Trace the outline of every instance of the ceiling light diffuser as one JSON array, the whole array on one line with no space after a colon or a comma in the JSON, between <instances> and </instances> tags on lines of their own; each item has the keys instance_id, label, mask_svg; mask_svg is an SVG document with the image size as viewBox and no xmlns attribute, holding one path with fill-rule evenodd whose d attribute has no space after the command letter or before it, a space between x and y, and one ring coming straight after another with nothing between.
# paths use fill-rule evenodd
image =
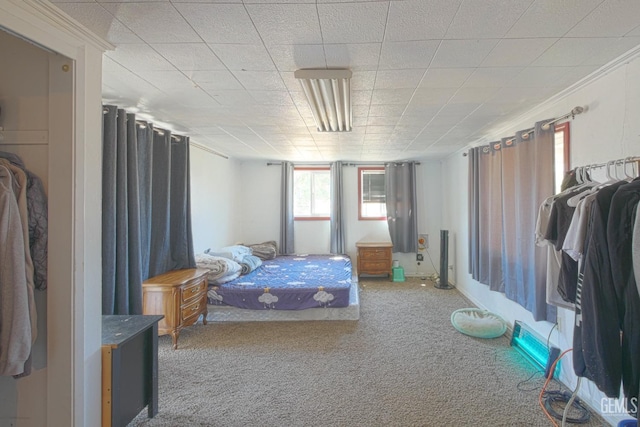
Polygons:
<instances>
[{"instance_id":1,"label":"ceiling light diffuser","mask_svg":"<svg viewBox=\"0 0 640 427\"><path fill-rule=\"evenodd\" d=\"M302 69L294 72L295 78L299 80L307 98L319 132L347 132L352 130L352 115L350 91L350 82L352 71L345 69Z\"/></svg>"}]
</instances>

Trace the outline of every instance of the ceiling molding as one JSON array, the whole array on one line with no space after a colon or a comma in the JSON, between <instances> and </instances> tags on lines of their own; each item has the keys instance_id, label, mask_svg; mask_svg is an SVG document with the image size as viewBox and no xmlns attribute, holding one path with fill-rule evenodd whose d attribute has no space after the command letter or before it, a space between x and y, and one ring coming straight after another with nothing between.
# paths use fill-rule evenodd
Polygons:
<instances>
[{"instance_id":1,"label":"ceiling molding","mask_svg":"<svg viewBox=\"0 0 640 427\"><path fill-rule=\"evenodd\" d=\"M640 57L640 45L633 48L575 83L552 97L523 114L514 118L500 128L495 131L493 135L500 135L504 136L514 134L514 126L522 122L531 121L532 124L537 121L545 119L540 117L544 112L550 109L565 99L578 91L595 82L621 67L626 65ZM456 151L444 157L444 160L465 152L470 148L490 143L499 137L482 137L468 144Z\"/></svg>"},{"instance_id":2,"label":"ceiling molding","mask_svg":"<svg viewBox=\"0 0 640 427\"><path fill-rule=\"evenodd\" d=\"M59 38L66 45L79 46L78 40L84 42L102 51L115 50L115 46L103 39L63 12L51 3L34 0L8 0L1 3L0 9L5 20L0 18L0 28L14 35L49 51L55 51L75 59L73 53L65 51L65 47L56 42L55 38ZM29 26L39 29L39 34L35 35L33 31L28 31ZM22 34L30 34L30 38L25 38Z\"/></svg>"}]
</instances>

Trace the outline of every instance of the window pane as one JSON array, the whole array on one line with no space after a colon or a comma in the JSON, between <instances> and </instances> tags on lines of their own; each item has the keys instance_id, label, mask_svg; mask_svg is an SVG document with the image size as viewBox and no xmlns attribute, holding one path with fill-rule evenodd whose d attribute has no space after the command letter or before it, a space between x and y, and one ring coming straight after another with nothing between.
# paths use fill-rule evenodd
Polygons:
<instances>
[{"instance_id":1,"label":"window pane","mask_svg":"<svg viewBox=\"0 0 640 427\"><path fill-rule=\"evenodd\" d=\"M385 201L385 177L383 171L364 171L362 178L363 187L362 192L362 203L380 203Z\"/></svg>"},{"instance_id":2,"label":"window pane","mask_svg":"<svg viewBox=\"0 0 640 427\"><path fill-rule=\"evenodd\" d=\"M371 218L374 219L386 217L385 175L384 169L372 169L368 170L364 168L360 170L360 204L359 215L361 219Z\"/></svg>"},{"instance_id":3,"label":"window pane","mask_svg":"<svg viewBox=\"0 0 640 427\"><path fill-rule=\"evenodd\" d=\"M564 146L564 130L559 130L555 132L554 147L555 151L554 155L555 157L554 161L555 179L555 192L556 194L561 192L561 186L564 176L565 171Z\"/></svg>"},{"instance_id":4,"label":"window pane","mask_svg":"<svg viewBox=\"0 0 640 427\"><path fill-rule=\"evenodd\" d=\"M311 215L311 176L310 171L302 171L294 170L294 216L307 216Z\"/></svg>"},{"instance_id":5,"label":"window pane","mask_svg":"<svg viewBox=\"0 0 640 427\"><path fill-rule=\"evenodd\" d=\"M313 176L313 201L312 205L313 207L312 215L317 216L330 216L330 179L329 172L325 171L314 171Z\"/></svg>"}]
</instances>

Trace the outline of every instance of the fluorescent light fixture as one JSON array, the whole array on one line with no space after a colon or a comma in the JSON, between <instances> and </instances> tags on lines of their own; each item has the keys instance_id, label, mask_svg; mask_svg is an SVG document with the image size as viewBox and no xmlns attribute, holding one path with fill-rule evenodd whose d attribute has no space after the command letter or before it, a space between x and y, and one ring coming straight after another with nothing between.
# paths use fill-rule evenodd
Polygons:
<instances>
[{"instance_id":1,"label":"fluorescent light fixture","mask_svg":"<svg viewBox=\"0 0 640 427\"><path fill-rule=\"evenodd\" d=\"M319 132L347 132L352 130L352 116L350 92L350 81L353 72L346 69L302 69L294 72L295 78L300 80L303 89L307 98Z\"/></svg>"},{"instance_id":2,"label":"fluorescent light fixture","mask_svg":"<svg viewBox=\"0 0 640 427\"><path fill-rule=\"evenodd\" d=\"M547 345L537 333L527 325L519 321L515 321L513 331L511 342L511 346L517 350L536 366L545 371L556 359L550 360L550 350ZM554 376L559 378L560 368L560 361L558 361L554 370Z\"/></svg>"}]
</instances>

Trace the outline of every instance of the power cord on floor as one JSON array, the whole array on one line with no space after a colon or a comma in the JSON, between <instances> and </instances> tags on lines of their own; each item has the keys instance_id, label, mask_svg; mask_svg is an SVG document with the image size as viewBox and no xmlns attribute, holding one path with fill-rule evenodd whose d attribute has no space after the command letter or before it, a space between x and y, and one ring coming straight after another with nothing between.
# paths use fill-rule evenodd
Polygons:
<instances>
[{"instance_id":1,"label":"power cord on floor","mask_svg":"<svg viewBox=\"0 0 640 427\"><path fill-rule=\"evenodd\" d=\"M549 375L539 394L539 404L545 414L555 427L559 427L555 419L561 420L563 427L568 423L585 424L590 418L590 412L576 397L580 384L580 379L576 388L571 395L567 392L555 391L546 391L547 386L553 378L553 375ZM561 358L574 349L568 349L561 353L551 365L550 372L554 372L557 364ZM553 407L553 403L566 402L565 408L562 414L558 413ZM568 417L568 412L569 408L576 408L580 413L580 417Z\"/></svg>"}]
</instances>

